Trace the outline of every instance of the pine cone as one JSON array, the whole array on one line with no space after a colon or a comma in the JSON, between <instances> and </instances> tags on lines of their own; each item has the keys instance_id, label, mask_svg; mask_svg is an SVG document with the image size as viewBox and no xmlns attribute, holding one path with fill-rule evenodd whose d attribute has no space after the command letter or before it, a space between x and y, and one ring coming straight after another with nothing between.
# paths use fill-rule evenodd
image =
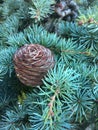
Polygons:
<instances>
[{"instance_id":1,"label":"pine cone","mask_svg":"<svg viewBox=\"0 0 98 130\"><path fill-rule=\"evenodd\" d=\"M67 21L74 21L78 16L79 12L79 8L77 4L77 3L72 0L62 0L56 4L55 7L55 11L58 15L59 16L62 18L63 18Z\"/></svg>"},{"instance_id":2,"label":"pine cone","mask_svg":"<svg viewBox=\"0 0 98 130\"><path fill-rule=\"evenodd\" d=\"M33 86L40 85L42 84L42 80L45 75L46 75L47 71L51 68L53 68L54 64L54 59L52 53L49 49L44 47L44 46L37 44L26 44L18 50L15 54L13 59L14 61L15 70L17 75L17 76L22 83L28 86Z\"/></svg>"}]
</instances>

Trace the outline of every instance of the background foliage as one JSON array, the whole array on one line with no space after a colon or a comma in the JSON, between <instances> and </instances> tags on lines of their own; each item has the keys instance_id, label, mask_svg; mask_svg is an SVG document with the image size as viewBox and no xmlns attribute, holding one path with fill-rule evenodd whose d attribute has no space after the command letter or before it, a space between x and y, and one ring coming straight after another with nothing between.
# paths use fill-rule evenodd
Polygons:
<instances>
[{"instance_id":1,"label":"background foliage","mask_svg":"<svg viewBox=\"0 0 98 130\"><path fill-rule=\"evenodd\" d=\"M59 0L7 0L2 0L0 3L0 130L65 130L84 130L89 127L91 127L91 130L98 130L98 8L98 4L97 0L75 0L79 7L79 16L75 21L71 22L67 21L63 18L63 19L56 14L54 6ZM13 61L13 56L17 49L18 49L25 44L30 44L30 43L34 44L38 43L50 49L54 53L55 59L55 67L49 71L43 80L43 85L35 88L24 86L18 79L15 73Z\"/></svg>"}]
</instances>

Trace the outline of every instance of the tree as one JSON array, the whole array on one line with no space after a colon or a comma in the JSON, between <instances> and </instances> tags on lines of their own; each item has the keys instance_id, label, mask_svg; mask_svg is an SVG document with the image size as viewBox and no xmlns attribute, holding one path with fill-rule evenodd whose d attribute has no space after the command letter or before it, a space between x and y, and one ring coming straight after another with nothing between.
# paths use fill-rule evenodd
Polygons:
<instances>
[{"instance_id":1,"label":"tree","mask_svg":"<svg viewBox=\"0 0 98 130\"><path fill-rule=\"evenodd\" d=\"M67 130L84 130L88 127L92 127L91 130L98 130L98 17L98 13L97 0L75 0L77 1L69 0L12 0L8 1L4 0L0 2L0 68L0 130ZM39 60L33 70L28 71L27 68L29 68L32 63L32 58L28 59L31 54L29 51L33 52L34 50L33 56L35 56L35 51ZM33 74L33 81L37 74L36 83L38 80L38 85L29 85L21 79L25 79L30 82ZM21 56L19 55L14 59L15 54L21 49ZM31 46L37 46L37 49L32 50ZM19 72L22 73L22 77L19 79ZM25 68L19 70L20 65ZM16 66L16 58L18 58L18 63ZM26 55L26 59L22 57ZM39 79L39 78L41 78L41 85ZM23 48L27 49L25 52ZM37 68L39 65L41 69ZM38 76L42 74L42 77ZM39 58L45 56L41 59ZM28 61L30 61L28 66ZM19 69L16 71L17 67ZM52 64L49 63L52 61Z\"/></svg>"}]
</instances>

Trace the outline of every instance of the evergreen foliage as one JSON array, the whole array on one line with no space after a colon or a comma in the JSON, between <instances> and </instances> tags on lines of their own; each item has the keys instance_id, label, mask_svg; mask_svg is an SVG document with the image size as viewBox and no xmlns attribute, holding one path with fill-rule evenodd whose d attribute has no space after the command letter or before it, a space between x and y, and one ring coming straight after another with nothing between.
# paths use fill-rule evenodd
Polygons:
<instances>
[{"instance_id":1,"label":"evergreen foliage","mask_svg":"<svg viewBox=\"0 0 98 130\"><path fill-rule=\"evenodd\" d=\"M59 17L56 13L54 8L56 4L61 1L55 0L4 0L0 2L0 63L0 130L85 130L91 124L93 128L91 130L98 130L98 17L98 13L97 0L75 0L79 6L79 15L77 19L73 22L69 22L64 18ZM47 75L42 79L43 85L32 88L25 85L20 82L16 76L14 68L13 57L16 51L22 46L26 44L39 44L44 46L48 48L53 52L55 60L55 64L54 68L48 71Z\"/></svg>"},{"instance_id":2,"label":"evergreen foliage","mask_svg":"<svg viewBox=\"0 0 98 130\"><path fill-rule=\"evenodd\" d=\"M40 1L36 0L32 0L32 6L28 9L30 9L29 13L30 13L32 19L35 19L35 21L39 21L47 17L48 16L50 16L48 15L53 13L51 8L51 11L50 9L52 4L53 4L56 2L53 0L48 1L44 0L38 0Z\"/></svg>"}]
</instances>

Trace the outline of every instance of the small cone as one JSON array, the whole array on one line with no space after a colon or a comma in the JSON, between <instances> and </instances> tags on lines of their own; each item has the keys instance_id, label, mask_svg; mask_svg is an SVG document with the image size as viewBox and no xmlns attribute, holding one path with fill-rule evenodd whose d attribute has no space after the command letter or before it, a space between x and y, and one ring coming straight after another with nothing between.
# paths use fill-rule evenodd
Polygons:
<instances>
[{"instance_id":1,"label":"small cone","mask_svg":"<svg viewBox=\"0 0 98 130\"><path fill-rule=\"evenodd\" d=\"M14 61L14 65L17 76L22 83L28 86L35 86L40 85L42 84L42 80L46 74L49 69L52 68L53 68L54 64L54 59L52 53L49 49L44 47L44 46L37 44L26 44L18 50L15 54L13 59Z\"/></svg>"}]
</instances>

